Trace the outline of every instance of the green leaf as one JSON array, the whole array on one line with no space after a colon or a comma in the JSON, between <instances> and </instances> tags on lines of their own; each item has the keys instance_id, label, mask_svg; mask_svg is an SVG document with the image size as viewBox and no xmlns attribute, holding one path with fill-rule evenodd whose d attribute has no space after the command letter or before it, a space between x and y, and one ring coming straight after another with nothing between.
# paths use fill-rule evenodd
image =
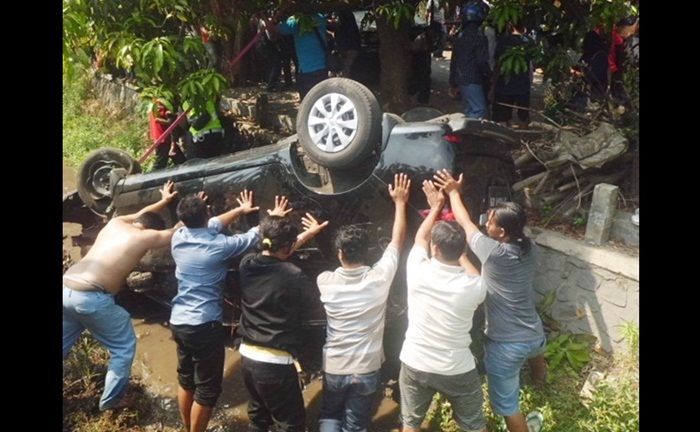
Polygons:
<instances>
[{"instance_id":1,"label":"green leaf","mask_svg":"<svg viewBox=\"0 0 700 432\"><path fill-rule=\"evenodd\" d=\"M154 66L155 64L155 69L154 71L156 76L160 76L159 75L160 72L163 67L164 59L163 51L163 47L162 45L158 45L155 50L155 59Z\"/></svg>"}]
</instances>

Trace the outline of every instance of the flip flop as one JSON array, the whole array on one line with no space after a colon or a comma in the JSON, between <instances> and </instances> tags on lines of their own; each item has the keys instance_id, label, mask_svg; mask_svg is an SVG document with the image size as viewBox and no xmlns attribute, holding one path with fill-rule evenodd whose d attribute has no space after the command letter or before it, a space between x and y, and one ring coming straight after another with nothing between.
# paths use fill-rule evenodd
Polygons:
<instances>
[{"instance_id":1,"label":"flip flop","mask_svg":"<svg viewBox=\"0 0 700 432\"><path fill-rule=\"evenodd\" d=\"M528 432L540 432L542 429L544 420L543 416L540 412L534 411L526 415L526 421L528 429Z\"/></svg>"}]
</instances>

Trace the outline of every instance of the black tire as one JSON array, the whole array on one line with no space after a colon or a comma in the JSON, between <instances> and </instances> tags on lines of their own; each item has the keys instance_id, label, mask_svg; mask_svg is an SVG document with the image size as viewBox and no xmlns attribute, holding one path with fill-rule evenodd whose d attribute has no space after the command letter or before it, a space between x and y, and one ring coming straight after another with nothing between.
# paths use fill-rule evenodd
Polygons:
<instances>
[{"instance_id":1,"label":"black tire","mask_svg":"<svg viewBox=\"0 0 700 432\"><path fill-rule=\"evenodd\" d=\"M345 78L329 78L314 86L301 102L297 118L297 130L299 141L307 154L313 161L329 169L351 168L363 161L378 147L381 139L381 123L382 113L377 99L367 87L355 81ZM334 114L337 108L347 109L338 118L329 116ZM337 125L341 120L346 125Z\"/></svg>"},{"instance_id":2,"label":"black tire","mask_svg":"<svg viewBox=\"0 0 700 432\"><path fill-rule=\"evenodd\" d=\"M86 158L80 166L77 173L77 187L78 195L86 206L94 212L100 215L106 215L108 209L111 203L110 174L114 169L121 168L128 174L139 173L141 169L137 161L132 158L129 154L121 150L113 148L100 148L89 153Z\"/></svg>"}]
</instances>

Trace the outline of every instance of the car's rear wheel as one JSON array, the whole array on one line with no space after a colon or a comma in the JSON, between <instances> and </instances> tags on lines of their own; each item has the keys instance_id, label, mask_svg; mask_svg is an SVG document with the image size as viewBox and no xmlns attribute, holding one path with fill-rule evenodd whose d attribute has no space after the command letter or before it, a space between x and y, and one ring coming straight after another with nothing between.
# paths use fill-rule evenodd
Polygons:
<instances>
[{"instance_id":1,"label":"car's rear wheel","mask_svg":"<svg viewBox=\"0 0 700 432\"><path fill-rule=\"evenodd\" d=\"M312 88L301 103L297 119L297 131L300 143L310 158L317 163L331 169L351 168L363 161L377 148L381 138L381 109L376 98L368 88L358 82L345 78L331 78L321 82Z\"/></svg>"},{"instance_id":2,"label":"car's rear wheel","mask_svg":"<svg viewBox=\"0 0 700 432\"><path fill-rule=\"evenodd\" d=\"M111 188L110 181L111 173L116 169L122 169L128 174L139 173L141 169L137 161L132 158L129 154L121 150L113 148L100 148L88 154L85 160L80 166L77 173L77 187L78 195L86 206L94 212L100 215L105 215L111 202Z\"/></svg>"}]
</instances>

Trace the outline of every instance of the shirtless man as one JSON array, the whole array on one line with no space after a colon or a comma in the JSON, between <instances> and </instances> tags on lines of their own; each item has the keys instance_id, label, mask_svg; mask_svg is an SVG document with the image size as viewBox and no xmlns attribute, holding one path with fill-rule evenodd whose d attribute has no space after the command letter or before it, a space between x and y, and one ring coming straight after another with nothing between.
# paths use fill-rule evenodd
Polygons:
<instances>
[{"instance_id":1,"label":"shirtless man","mask_svg":"<svg viewBox=\"0 0 700 432\"><path fill-rule=\"evenodd\" d=\"M100 410L116 409L123 405L122 398L128 382L135 351L136 339L129 313L121 307L115 304L114 297L123 287L128 275L149 249L168 246L176 227L164 231L164 222L157 212L166 206L176 195L173 182L168 181L160 191L162 196L161 200L144 208L137 213L113 218L99 233L92 247L83 259L67 270L63 277L63 360L85 328L110 352L110 359L105 381L105 388L99 403Z\"/></svg>"}]
</instances>

